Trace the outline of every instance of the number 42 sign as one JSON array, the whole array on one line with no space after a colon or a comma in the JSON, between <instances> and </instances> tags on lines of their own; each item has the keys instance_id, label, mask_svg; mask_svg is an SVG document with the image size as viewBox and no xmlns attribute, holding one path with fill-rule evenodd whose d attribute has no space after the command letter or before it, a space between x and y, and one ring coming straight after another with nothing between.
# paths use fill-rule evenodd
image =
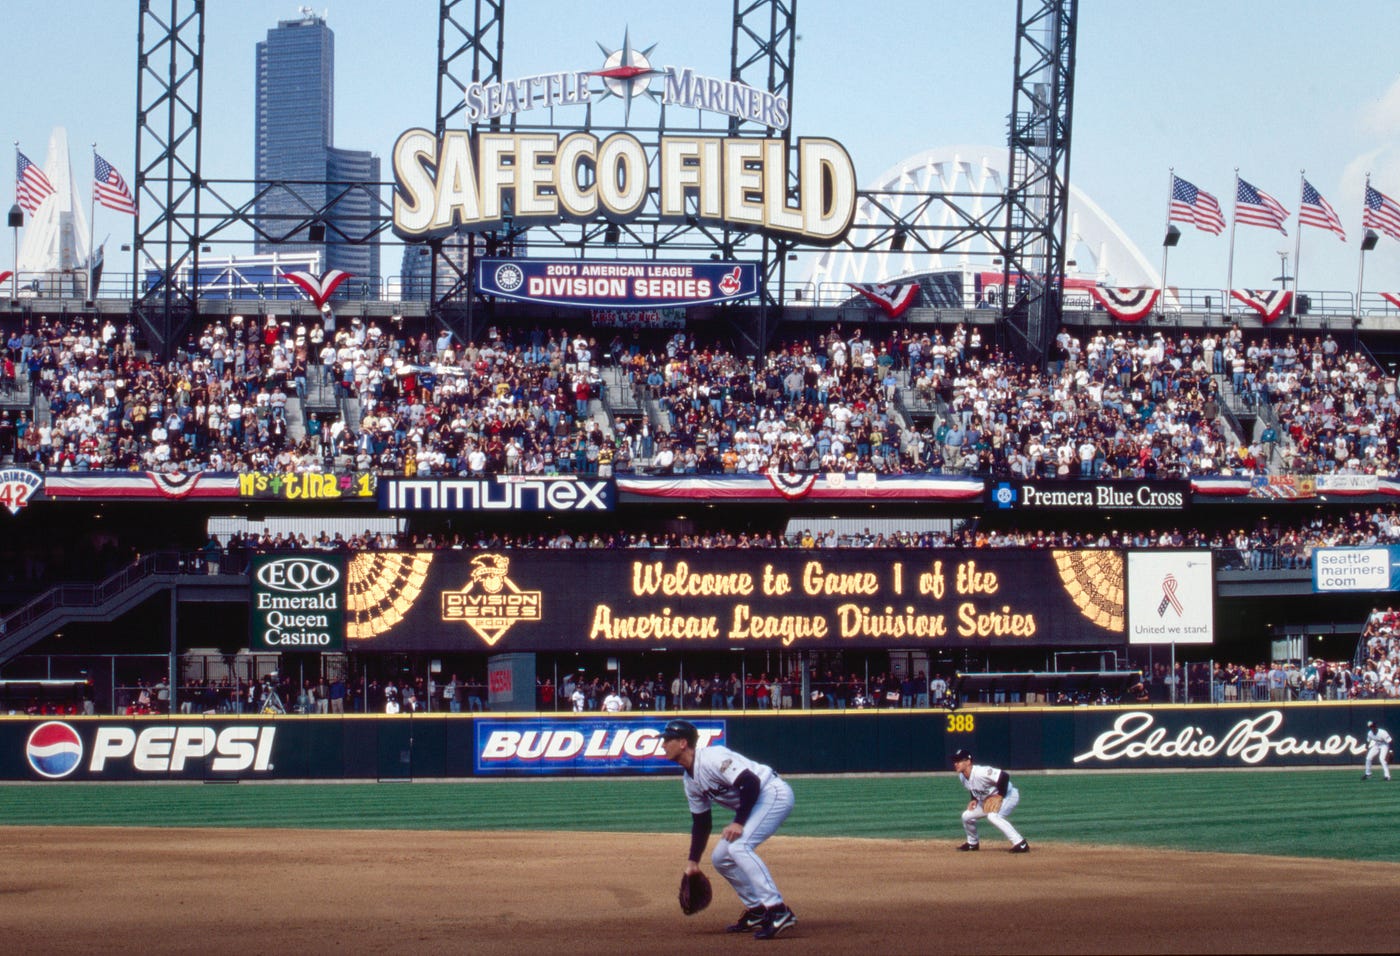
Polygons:
<instances>
[{"instance_id":1,"label":"number 42 sign","mask_svg":"<svg viewBox=\"0 0 1400 956\"><path fill-rule=\"evenodd\" d=\"M0 469L0 506L4 507L13 515L18 513L42 487L43 481L41 476L29 470L16 468Z\"/></svg>"}]
</instances>

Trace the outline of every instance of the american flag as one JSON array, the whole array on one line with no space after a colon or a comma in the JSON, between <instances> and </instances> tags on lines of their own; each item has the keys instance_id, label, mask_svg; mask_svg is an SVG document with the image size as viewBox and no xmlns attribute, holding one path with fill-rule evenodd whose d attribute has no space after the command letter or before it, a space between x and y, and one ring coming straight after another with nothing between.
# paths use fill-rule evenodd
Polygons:
<instances>
[{"instance_id":1,"label":"american flag","mask_svg":"<svg viewBox=\"0 0 1400 956\"><path fill-rule=\"evenodd\" d=\"M1400 239L1400 205L1384 194L1367 185L1366 189L1362 223L1364 228L1377 228L1391 238Z\"/></svg>"},{"instance_id":2,"label":"american flag","mask_svg":"<svg viewBox=\"0 0 1400 956\"><path fill-rule=\"evenodd\" d=\"M1267 193L1242 179L1237 179L1237 188L1235 218L1238 224L1256 225L1276 229L1287 236L1285 223L1289 216L1288 212L1280 203Z\"/></svg>"},{"instance_id":3,"label":"american flag","mask_svg":"<svg viewBox=\"0 0 1400 956\"><path fill-rule=\"evenodd\" d=\"M137 205L126 183L116 169L98 154L94 153L94 195L97 202L116 211L133 215L137 215Z\"/></svg>"},{"instance_id":4,"label":"american flag","mask_svg":"<svg viewBox=\"0 0 1400 956\"><path fill-rule=\"evenodd\" d=\"M1299 215L1299 224L1329 229L1344 241L1346 237L1338 216L1330 205L1305 178L1302 185L1302 199Z\"/></svg>"},{"instance_id":5,"label":"american flag","mask_svg":"<svg viewBox=\"0 0 1400 956\"><path fill-rule=\"evenodd\" d=\"M19 205L32 216L43 201L49 196L55 194L55 189L40 167L34 164L21 152L17 152L17 167L16 198Z\"/></svg>"},{"instance_id":6,"label":"american flag","mask_svg":"<svg viewBox=\"0 0 1400 956\"><path fill-rule=\"evenodd\" d=\"M1193 223L1200 229L1218 236L1225 229L1225 221L1218 202L1211 194L1199 189L1189 182L1173 175L1172 193L1169 220Z\"/></svg>"}]
</instances>

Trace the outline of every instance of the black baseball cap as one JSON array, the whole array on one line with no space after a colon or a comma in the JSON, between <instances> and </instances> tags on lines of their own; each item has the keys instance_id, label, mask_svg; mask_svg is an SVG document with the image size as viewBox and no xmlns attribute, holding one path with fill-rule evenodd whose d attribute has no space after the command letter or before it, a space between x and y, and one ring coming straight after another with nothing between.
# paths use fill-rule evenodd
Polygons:
<instances>
[{"instance_id":1,"label":"black baseball cap","mask_svg":"<svg viewBox=\"0 0 1400 956\"><path fill-rule=\"evenodd\" d=\"M662 740L683 739L693 746L698 741L698 729L691 722L681 719L675 719L668 722L662 732Z\"/></svg>"},{"instance_id":2,"label":"black baseball cap","mask_svg":"<svg viewBox=\"0 0 1400 956\"><path fill-rule=\"evenodd\" d=\"M965 749L959 749L951 756L951 762L955 764L964 760L972 760L973 758L971 752Z\"/></svg>"}]
</instances>

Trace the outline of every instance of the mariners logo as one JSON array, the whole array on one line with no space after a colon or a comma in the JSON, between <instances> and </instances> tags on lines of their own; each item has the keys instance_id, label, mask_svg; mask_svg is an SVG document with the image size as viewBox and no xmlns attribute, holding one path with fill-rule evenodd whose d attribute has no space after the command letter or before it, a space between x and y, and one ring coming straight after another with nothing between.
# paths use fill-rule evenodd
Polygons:
<instances>
[{"instance_id":1,"label":"mariners logo","mask_svg":"<svg viewBox=\"0 0 1400 956\"><path fill-rule=\"evenodd\" d=\"M620 49L610 50L598 44L605 56L604 68L590 73L602 79L604 87L601 93L622 99L624 104L624 122L630 121L630 108L632 99L644 95L656 101L657 97L650 89L652 77L665 75L664 71L654 69L648 58L655 46L639 51L630 46L630 32L625 31L623 45Z\"/></svg>"},{"instance_id":2,"label":"mariners logo","mask_svg":"<svg viewBox=\"0 0 1400 956\"><path fill-rule=\"evenodd\" d=\"M512 292L519 288L524 283L524 274L518 266L509 263L498 267L495 276L496 283L503 291Z\"/></svg>"},{"instance_id":3,"label":"mariners logo","mask_svg":"<svg viewBox=\"0 0 1400 956\"><path fill-rule=\"evenodd\" d=\"M64 722L50 721L37 726L29 736L26 748L26 755L31 768L40 776L50 779L60 779L72 773L81 762L83 755L83 742L73 727Z\"/></svg>"},{"instance_id":4,"label":"mariners logo","mask_svg":"<svg viewBox=\"0 0 1400 956\"><path fill-rule=\"evenodd\" d=\"M481 554L471 560L474 569L468 582L461 590L441 593L441 617L444 622L460 621L467 624L491 647L516 623L522 621L540 621L542 616L542 596L540 591L524 591L508 578L509 558L499 554Z\"/></svg>"}]
</instances>

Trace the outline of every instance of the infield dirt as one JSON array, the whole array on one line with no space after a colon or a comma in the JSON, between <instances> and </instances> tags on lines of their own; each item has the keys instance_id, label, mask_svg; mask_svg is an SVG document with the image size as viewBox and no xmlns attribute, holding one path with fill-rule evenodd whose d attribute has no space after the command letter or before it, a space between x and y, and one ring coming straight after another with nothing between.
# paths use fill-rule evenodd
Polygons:
<instances>
[{"instance_id":1,"label":"infield dirt","mask_svg":"<svg viewBox=\"0 0 1400 956\"><path fill-rule=\"evenodd\" d=\"M680 915L675 896L688 837L680 835L586 833L77 828L0 828L0 940L11 953L431 953L726 953L777 946L807 953L1090 953L1393 952L1400 927L1396 904L1400 865L1033 843L1030 855L1010 855L1001 841L986 843L979 854L957 853L952 842L774 837L764 853L800 922L771 945L722 932L741 908L729 887L717 878L715 906L693 918Z\"/></svg>"}]
</instances>

